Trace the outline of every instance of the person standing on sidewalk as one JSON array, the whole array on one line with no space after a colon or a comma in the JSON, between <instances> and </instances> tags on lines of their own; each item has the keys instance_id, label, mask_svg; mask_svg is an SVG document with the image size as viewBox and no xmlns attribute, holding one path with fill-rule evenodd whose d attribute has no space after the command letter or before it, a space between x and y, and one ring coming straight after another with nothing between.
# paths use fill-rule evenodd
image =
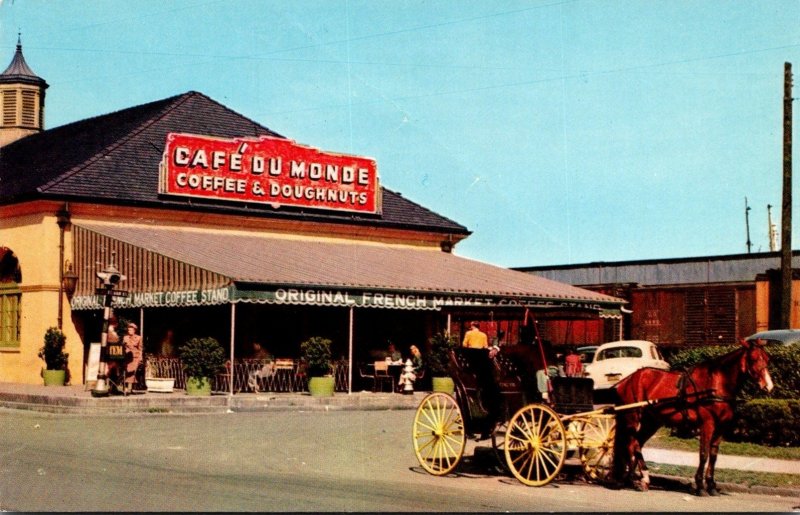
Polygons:
<instances>
[{"instance_id":1,"label":"person standing on sidewalk","mask_svg":"<svg viewBox=\"0 0 800 515\"><path fill-rule=\"evenodd\" d=\"M127 333L122 340L126 359L125 382L125 389L126 393L131 393L136 377L136 373L142 361L143 353L141 336L135 333L138 327L135 323L131 322L127 324Z\"/></svg>"}]
</instances>

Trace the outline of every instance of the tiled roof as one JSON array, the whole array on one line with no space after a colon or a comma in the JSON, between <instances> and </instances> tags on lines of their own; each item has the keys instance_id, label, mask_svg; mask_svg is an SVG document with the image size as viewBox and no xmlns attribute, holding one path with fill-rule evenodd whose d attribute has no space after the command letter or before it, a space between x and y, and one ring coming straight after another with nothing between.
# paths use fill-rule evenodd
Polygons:
<instances>
[{"instance_id":1,"label":"tiled roof","mask_svg":"<svg viewBox=\"0 0 800 515\"><path fill-rule=\"evenodd\" d=\"M226 138L246 136L282 136L197 92L188 93L65 125L23 138L0 149L0 205L31 198L49 198L144 205L174 209L201 210L289 219L398 227L468 235L469 231L463 226L404 198L395 192L383 188L383 215L338 214L284 207L277 209L267 205L253 204L226 205L200 200L187 201L163 198L158 195L159 166L163 153L167 134L171 132L191 133Z\"/></svg>"},{"instance_id":2,"label":"tiled roof","mask_svg":"<svg viewBox=\"0 0 800 515\"><path fill-rule=\"evenodd\" d=\"M36 75L27 64L22 53L22 43L18 41L15 54L10 64L0 75L0 83L15 82L22 82L46 85L45 81Z\"/></svg>"},{"instance_id":3,"label":"tiled roof","mask_svg":"<svg viewBox=\"0 0 800 515\"><path fill-rule=\"evenodd\" d=\"M384 291L503 297L601 304L605 306L618 306L625 301L602 294L535 276L433 250L396 245L382 245L324 240L279 239L264 236L220 233L152 227L107 225L79 222L79 227L230 278L237 283L302 287L377 289ZM235 247L236 256L232 260L231 251Z\"/></svg>"}]
</instances>

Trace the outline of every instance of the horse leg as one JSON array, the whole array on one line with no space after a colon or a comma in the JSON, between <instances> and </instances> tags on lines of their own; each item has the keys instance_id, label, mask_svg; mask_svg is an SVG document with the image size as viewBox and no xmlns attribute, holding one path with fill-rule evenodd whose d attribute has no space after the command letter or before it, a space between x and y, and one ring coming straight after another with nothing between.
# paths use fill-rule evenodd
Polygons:
<instances>
[{"instance_id":1,"label":"horse leg","mask_svg":"<svg viewBox=\"0 0 800 515\"><path fill-rule=\"evenodd\" d=\"M649 474L641 449L643 442L647 440L653 434L642 434L643 430L647 431L643 426L643 417L640 415L633 417L637 424L631 430L628 442L627 452L628 459L628 480L637 491L647 491L649 488Z\"/></svg>"},{"instance_id":2,"label":"horse leg","mask_svg":"<svg viewBox=\"0 0 800 515\"><path fill-rule=\"evenodd\" d=\"M633 484L633 474L635 470L636 460L635 454L637 445L636 434L636 428L639 423L639 416L634 411L626 414L618 413L616 420L616 426L614 456L614 481L623 484Z\"/></svg>"},{"instance_id":3,"label":"horse leg","mask_svg":"<svg viewBox=\"0 0 800 515\"><path fill-rule=\"evenodd\" d=\"M704 488L704 471L710 452L710 447L713 429L713 421L709 420L703 420L700 430L699 461L695 476L695 487L694 494L700 496L704 496L708 494Z\"/></svg>"},{"instance_id":4,"label":"horse leg","mask_svg":"<svg viewBox=\"0 0 800 515\"><path fill-rule=\"evenodd\" d=\"M714 433L711 439L708 466L706 470L705 479L706 490L709 495L714 496L718 495L720 493L714 478L716 461L723 432L721 429L717 429Z\"/></svg>"},{"instance_id":5,"label":"horse leg","mask_svg":"<svg viewBox=\"0 0 800 515\"><path fill-rule=\"evenodd\" d=\"M636 461L641 477L639 491L645 491L649 490L650 480L649 471L643 456L642 449L644 445L655 433L659 427L657 423L646 417L642 417L642 422L636 438L637 442L636 447Z\"/></svg>"}]
</instances>

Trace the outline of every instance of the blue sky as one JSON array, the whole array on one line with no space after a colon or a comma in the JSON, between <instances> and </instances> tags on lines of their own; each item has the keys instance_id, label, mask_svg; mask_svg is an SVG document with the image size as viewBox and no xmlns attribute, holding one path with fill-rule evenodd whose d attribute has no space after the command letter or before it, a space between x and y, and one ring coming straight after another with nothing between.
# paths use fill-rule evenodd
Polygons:
<instances>
[{"instance_id":1,"label":"blue sky","mask_svg":"<svg viewBox=\"0 0 800 515\"><path fill-rule=\"evenodd\" d=\"M474 233L456 248L456 254L504 266L526 266L746 253L745 196L749 202L752 251L769 251L767 204L779 229L782 191L782 109L784 62L792 63L795 76L800 72L800 1L636 0L415 1L81 0L0 0L0 67L11 61L19 30L29 66L48 82L46 124L50 127L195 90L284 135L307 145L376 158L383 185L468 227ZM800 220L800 176L794 179L794 220ZM799 241L800 225L796 221L793 240Z\"/></svg>"}]
</instances>

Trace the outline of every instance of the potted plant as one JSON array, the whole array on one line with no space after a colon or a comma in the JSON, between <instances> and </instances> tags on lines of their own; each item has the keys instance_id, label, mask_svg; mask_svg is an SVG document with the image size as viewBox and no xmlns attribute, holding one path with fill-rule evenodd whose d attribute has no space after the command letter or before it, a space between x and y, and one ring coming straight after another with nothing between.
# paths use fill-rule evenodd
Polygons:
<instances>
[{"instance_id":1,"label":"potted plant","mask_svg":"<svg viewBox=\"0 0 800 515\"><path fill-rule=\"evenodd\" d=\"M225 352L217 340L211 337L192 338L179 349L182 367L186 376L186 391L188 395L210 395L212 382L217 373L224 367L226 360Z\"/></svg>"},{"instance_id":2,"label":"potted plant","mask_svg":"<svg viewBox=\"0 0 800 515\"><path fill-rule=\"evenodd\" d=\"M46 364L46 369L42 372L45 386L64 386L66 379L66 370L68 359L68 354L63 351L65 345L66 337L60 330L55 327L50 327L46 332L44 338L44 345L39 349L38 357L44 360Z\"/></svg>"},{"instance_id":3,"label":"potted plant","mask_svg":"<svg viewBox=\"0 0 800 515\"><path fill-rule=\"evenodd\" d=\"M428 369L431 374L432 388L434 392L454 393L454 383L450 373L450 354L452 350L458 347L458 342L455 338L441 333L437 333L429 339L430 347L430 354L427 361L428 365Z\"/></svg>"},{"instance_id":4,"label":"potted plant","mask_svg":"<svg viewBox=\"0 0 800 515\"><path fill-rule=\"evenodd\" d=\"M309 391L312 396L332 396L334 392L335 382L333 375L331 373L331 340L318 336L314 336L301 343L301 352L306 365L307 372L309 379Z\"/></svg>"}]
</instances>

